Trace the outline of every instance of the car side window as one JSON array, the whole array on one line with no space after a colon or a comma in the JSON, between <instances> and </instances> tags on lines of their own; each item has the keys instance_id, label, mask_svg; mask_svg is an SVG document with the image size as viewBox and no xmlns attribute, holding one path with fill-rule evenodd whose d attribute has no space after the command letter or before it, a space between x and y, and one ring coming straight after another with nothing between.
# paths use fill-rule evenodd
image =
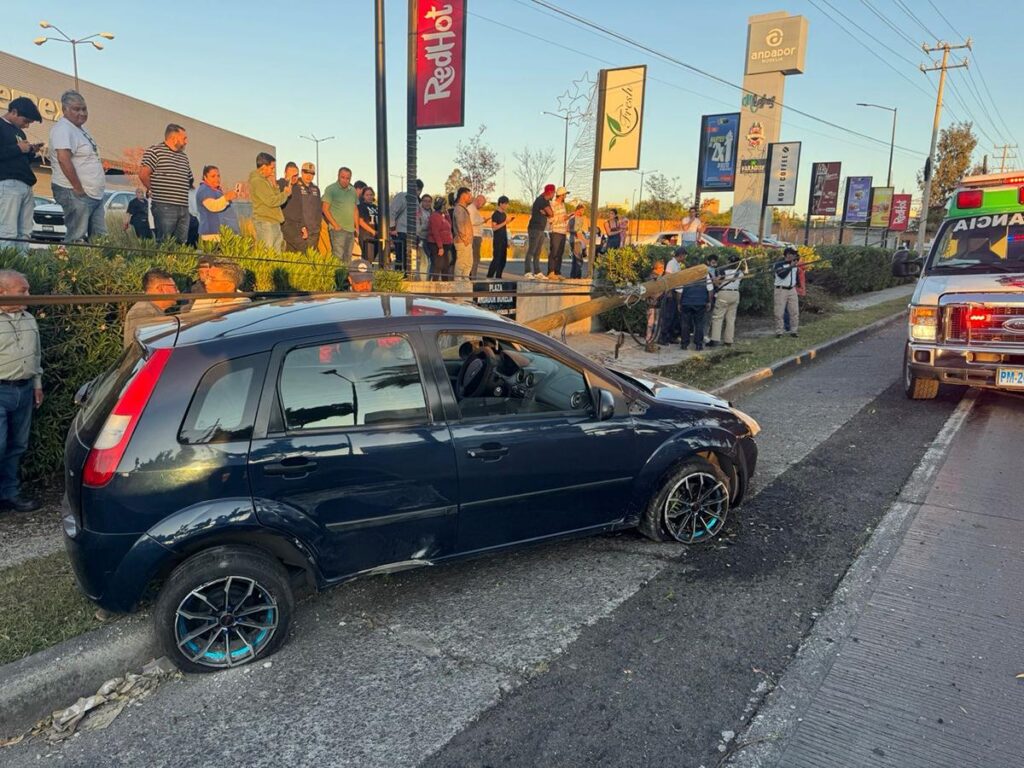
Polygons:
<instances>
[{"instance_id":1,"label":"car side window","mask_svg":"<svg viewBox=\"0 0 1024 768\"><path fill-rule=\"evenodd\" d=\"M279 382L279 397L285 428L290 431L343 428L402 423L424 423L428 422L427 407L420 372L412 346L405 337L389 335L295 348L286 354Z\"/></svg>"},{"instance_id":2,"label":"car side window","mask_svg":"<svg viewBox=\"0 0 1024 768\"><path fill-rule=\"evenodd\" d=\"M562 361L540 348L505 338L471 334L441 333L437 338L448 379L462 418L495 418L535 414L572 412L583 414L592 411L592 402L586 378L580 370Z\"/></svg>"},{"instance_id":3,"label":"car side window","mask_svg":"<svg viewBox=\"0 0 1024 768\"><path fill-rule=\"evenodd\" d=\"M201 444L250 439L252 433L259 392L258 384L262 381L267 355L256 355L222 362L210 368L202 378L187 412L179 433L179 441L186 444Z\"/></svg>"}]
</instances>

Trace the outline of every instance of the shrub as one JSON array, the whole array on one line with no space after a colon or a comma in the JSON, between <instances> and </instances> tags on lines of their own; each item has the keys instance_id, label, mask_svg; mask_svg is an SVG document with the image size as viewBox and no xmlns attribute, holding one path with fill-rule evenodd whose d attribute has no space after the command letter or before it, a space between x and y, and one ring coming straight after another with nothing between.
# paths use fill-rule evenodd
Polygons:
<instances>
[{"instance_id":1,"label":"shrub","mask_svg":"<svg viewBox=\"0 0 1024 768\"><path fill-rule=\"evenodd\" d=\"M80 386L106 370L121 353L123 317L130 305L125 303L40 306L33 310L39 326L43 357L45 403L34 415L30 445L22 463L22 476L29 483L54 477L61 469L65 436L76 410L72 400ZM141 292L142 275L149 269L157 266L171 273L179 289L186 292L194 275L198 252L175 244L160 244L136 238L134 233L117 232L98 243L102 247L70 246L65 249L34 250L26 257L10 249L0 249L0 268L14 269L26 274L33 294L124 294ZM216 249L220 254L236 260L249 274L249 285L259 291L288 290L313 291L335 291L336 272L344 273L332 257L313 252L302 254L280 254L258 243L225 231L219 244L203 243L204 250ZM143 248L144 252L133 252L130 248Z\"/></svg>"},{"instance_id":2,"label":"shrub","mask_svg":"<svg viewBox=\"0 0 1024 768\"><path fill-rule=\"evenodd\" d=\"M817 253L824 259L820 267L808 273L808 282L820 286L834 296L844 296L884 289L907 281L891 275L891 253L884 249L875 247L830 245L817 247Z\"/></svg>"}]
</instances>

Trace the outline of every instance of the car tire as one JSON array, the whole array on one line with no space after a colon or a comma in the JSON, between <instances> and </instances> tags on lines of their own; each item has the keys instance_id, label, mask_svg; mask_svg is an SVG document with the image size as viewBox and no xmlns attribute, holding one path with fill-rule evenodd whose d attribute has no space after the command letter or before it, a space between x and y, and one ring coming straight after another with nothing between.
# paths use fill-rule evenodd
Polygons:
<instances>
[{"instance_id":1,"label":"car tire","mask_svg":"<svg viewBox=\"0 0 1024 768\"><path fill-rule=\"evenodd\" d=\"M925 379L914 376L910 366L909 349L905 349L903 366L904 370L903 381L905 394L908 399L917 400L927 400L934 399L938 394L940 383L937 379Z\"/></svg>"},{"instance_id":2,"label":"car tire","mask_svg":"<svg viewBox=\"0 0 1024 768\"><path fill-rule=\"evenodd\" d=\"M640 522L639 529L643 534L656 541L676 541L687 544L696 544L712 540L724 528L730 507L731 491L728 477L719 467L700 457L694 456L679 464L669 472L649 502Z\"/></svg>"},{"instance_id":3,"label":"car tire","mask_svg":"<svg viewBox=\"0 0 1024 768\"><path fill-rule=\"evenodd\" d=\"M242 665L271 655L286 641L294 608L294 597L286 571L276 559L257 549L237 546L219 546L197 553L176 567L165 583L158 597L153 616L157 638L166 655L184 672L207 673Z\"/></svg>"}]
</instances>

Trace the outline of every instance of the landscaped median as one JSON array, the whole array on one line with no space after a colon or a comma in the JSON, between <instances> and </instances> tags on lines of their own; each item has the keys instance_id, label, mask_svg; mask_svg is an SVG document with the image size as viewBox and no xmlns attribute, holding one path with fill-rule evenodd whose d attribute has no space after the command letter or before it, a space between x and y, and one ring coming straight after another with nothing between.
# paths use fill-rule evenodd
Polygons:
<instances>
[{"instance_id":1,"label":"landscaped median","mask_svg":"<svg viewBox=\"0 0 1024 768\"><path fill-rule=\"evenodd\" d=\"M712 350L690 358L680 363L656 368L654 372L704 390L713 390L740 377L768 369L800 353L842 338L905 311L908 303L908 297L901 297L862 309L838 311L819 318L808 315L806 324L801 325L798 339L785 334L780 338L770 336L738 340L733 346Z\"/></svg>"}]
</instances>

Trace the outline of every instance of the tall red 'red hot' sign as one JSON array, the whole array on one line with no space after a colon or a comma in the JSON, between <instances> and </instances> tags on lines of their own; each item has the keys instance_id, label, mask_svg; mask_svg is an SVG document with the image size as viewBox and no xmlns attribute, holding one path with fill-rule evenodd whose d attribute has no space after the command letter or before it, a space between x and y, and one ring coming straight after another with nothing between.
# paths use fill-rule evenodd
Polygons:
<instances>
[{"instance_id":1,"label":"tall red 'red hot' sign","mask_svg":"<svg viewBox=\"0 0 1024 768\"><path fill-rule=\"evenodd\" d=\"M911 198L910 194L893 195L891 205L889 223L889 229L896 231L906 231L908 227L910 215Z\"/></svg>"},{"instance_id":2,"label":"tall red 'red hot' sign","mask_svg":"<svg viewBox=\"0 0 1024 768\"><path fill-rule=\"evenodd\" d=\"M462 126L464 122L465 45L467 0L420 0L417 4L416 90L417 96L416 124L418 129L424 129Z\"/></svg>"}]
</instances>

